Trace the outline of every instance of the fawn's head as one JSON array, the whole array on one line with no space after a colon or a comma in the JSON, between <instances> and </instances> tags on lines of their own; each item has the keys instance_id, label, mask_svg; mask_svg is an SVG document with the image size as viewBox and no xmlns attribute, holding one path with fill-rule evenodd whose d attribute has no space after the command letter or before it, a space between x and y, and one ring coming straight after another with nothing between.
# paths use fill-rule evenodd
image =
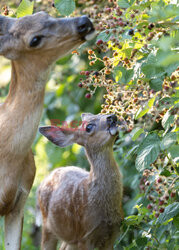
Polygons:
<instances>
[{"instance_id":1,"label":"fawn's head","mask_svg":"<svg viewBox=\"0 0 179 250\"><path fill-rule=\"evenodd\" d=\"M94 37L94 29L92 24L90 20L85 16L74 18L53 18L43 11L38 13L20 18L19 19L0 16L0 54L12 60L17 60L21 58L25 57L29 55L33 55L42 56L42 58L47 59L51 63L70 51L75 48L76 48L86 40L90 40L90 38Z\"/></svg>"},{"instance_id":2,"label":"fawn's head","mask_svg":"<svg viewBox=\"0 0 179 250\"><path fill-rule=\"evenodd\" d=\"M82 119L83 123L79 128L75 129L66 128L62 128L54 126L47 126L38 128L41 134L42 134L55 144L61 147L65 147L74 143L84 146L86 148L101 148L108 146L112 146L115 140L118 133L117 122L117 117L114 115L95 115L88 113L84 113L86 114L82 114Z\"/></svg>"}]
</instances>

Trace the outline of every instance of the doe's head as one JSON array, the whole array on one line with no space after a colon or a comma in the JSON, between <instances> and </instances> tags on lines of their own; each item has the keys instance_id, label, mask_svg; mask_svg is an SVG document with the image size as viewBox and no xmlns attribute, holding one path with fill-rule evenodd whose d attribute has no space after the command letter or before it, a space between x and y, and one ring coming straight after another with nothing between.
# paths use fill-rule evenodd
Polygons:
<instances>
[{"instance_id":1,"label":"doe's head","mask_svg":"<svg viewBox=\"0 0 179 250\"><path fill-rule=\"evenodd\" d=\"M38 13L20 18L19 19L13 18L9 18L4 16L0 16L0 54L12 60L16 60L25 56L30 55L42 55L42 57L48 57L49 63L51 63L70 51L76 48L86 40L93 39L95 31L93 25L89 19L85 16L73 18L54 18L50 16L44 12L38 12Z\"/></svg>"},{"instance_id":2,"label":"doe's head","mask_svg":"<svg viewBox=\"0 0 179 250\"><path fill-rule=\"evenodd\" d=\"M61 147L65 147L74 143L84 146L86 148L93 148L93 149L97 148L112 147L118 133L117 121L117 117L114 115L95 115L88 113L83 113L82 116L82 120L83 122L81 126L76 129L64 128L53 126L47 126L39 128L39 132L46 137L53 143Z\"/></svg>"}]
</instances>

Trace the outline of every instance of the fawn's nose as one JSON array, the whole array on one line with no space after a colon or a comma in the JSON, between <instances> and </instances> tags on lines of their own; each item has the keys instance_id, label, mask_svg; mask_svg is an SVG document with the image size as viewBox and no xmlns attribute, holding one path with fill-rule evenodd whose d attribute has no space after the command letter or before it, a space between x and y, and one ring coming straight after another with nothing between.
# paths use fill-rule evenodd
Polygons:
<instances>
[{"instance_id":1,"label":"fawn's nose","mask_svg":"<svg viewBox=\"0 0 179 250\"><path fill-rule=\"evenodd\" d=\"M109 126L114 125L117 123L117 116L113 114L113 115L108 116L107 118L107 122Z\"/></svg>"},{"instance_id":2,"label":"fawn's nose","mask_svg":"<svg viewBox=\"0 0 179 250\"><path fill-rule=\"evenodd\" d=\"M86 16L82 16L81 18L80 16L77 26L77 30L79 34L82 38L85 38L86 35L91 33L91 32L95 31L94 27L92 23L88 17Z\"/></svg>"}]
</instances>

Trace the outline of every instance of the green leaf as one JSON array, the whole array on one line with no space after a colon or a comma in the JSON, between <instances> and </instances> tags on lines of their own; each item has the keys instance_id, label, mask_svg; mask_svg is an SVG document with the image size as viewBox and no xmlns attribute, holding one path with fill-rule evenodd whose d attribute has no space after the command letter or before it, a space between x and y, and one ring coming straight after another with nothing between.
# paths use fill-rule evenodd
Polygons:
<instances>
[{"instance_id":1,"label":"green leaf","mask_svg":"<svg viewBox=\"0 0 179 250\"><path fill-rule=\"evenodd\" d=\"M136 120L144 116L150 109L151 108L145 107L143 110L142 107L140 107L137 112L136 111L135 118Z\"/></svg>"},{"instance_id":2,"label":"green leaf","mask_svg":"<svg viewBox=\"0 0 179 250\"><path fill-rule=\"evenodd\" d=\"M33 12L34 5L34 1L30 2L32 1L26 0L22 0L22 1L19 6L17 10L17 18L23 17L27 15L31 15Z\"/></svg>"},{"instance_id":3,"label":"green leaf","mask_svg":"<svg viewBox=\"0 0 179 250\"><path fill-rule=\"evenodd\" d=\"M162 90L163 79L161 78L154 78L149 81L150 87L156 91L158 91Z\"/></svg>"},{"instance_id":4,"label":"green leaf","mask_svg":"<svg viewBox=\"0 0 179 250\"><path fill-rule=\"evenodd\" d=\"M100 40L100 39L105 42L108 41L109 41L109 40L113 33L112 34L112 29L107 31L109 31L108 35L107 33L106 35L106 31L102 31L97 37L96 40Z\"/></svg>"},{"instance_id":5,"label":"green leaf","mask_svg":"<svg viewBox=\"0 0 179 250\"><path fill-rule=\"evenodd\" d=\"M118 3L119 7L123 8L127 8L131 6L130 5L128 0L118 0Z\"/></svg>"},{"instance_id":6,"label":"green leaf","mask_svg":"<svg viewBox=\"0 0 179 250\"><path fill-rule=\"evenodd\" d=\"M118 66L114 68L114 75L117 82L121 82L125 84L126 84L132 79L134 72L134 70L132 69L127 70L126 68L121 66ZM122 77L121 75L122 73Z\"/></svg>"},{"instance_id":7,"label":"green leaf","mask_svg":"<svg viewBox=\"0 0 179 250\"><path fill-rule=\"evenodd\" d=\"M172 146L168 149L168 151L169 153L174 162L177 162L175 163L179 162L179 145L174 145Z\"/></svg>"},{"instance_id":8,"label":"green leaf","mask_svg":"<svg viewBox=\"0 0 179 250\"><path fill-rule=\"evenodd\" d=\"M171 133L173 132L166 134L164 138L162 139L161 144L160 146L162 150L164 150L168 148L174 144L176 142L177 138L176 133Z\"/></svg>"},{"instance_id":9,"label":"green leaf","mask_svg":"<svg viewBox=\"0 0 179 250\"><path fill-rule=\"evenodd\" d=\"M55 0L55 6L62 16L63 15L67 16L70 15L75 9L75 1L73 0Z\"/></svg>"},{"instance_id":10,"label":"green leaf","mask_svg":"<svg viewBox=\"0 0 179 250\"><path fill-rule=\"evenodd\" d=\"M151 98L148 102L148 107L151 108L153 107L155 101L155 97Z\"/></svg>"},{"instance_id":11,"label":"green leaf","mask_svg":"<svg viewBox=\"0 0 179 250\"><path fill-rule=\"evenodd\" d=\"M167 130L171 127L170 126L174 121L174 115L172 115L171 116L170 111L167 111L162 120L162 125L165 130Z\"/></svg>"},{"instance_id":12,"label":"green leaf","mask_svg":"<svg viewBox=\"0 0 179 250\"><path fill-rule=\"evenodd\" d=\"M169 220L175 216L179 214L179 202L175 202L171 204L166 207L164 213L160 214L160 215L157 220L156 223L156 224L160 224L165 222L165 221Z\"/></svg>"},{"instance_id":13,"label":"green leaf","mask_svg":"<svg viewBox=\"0 0 179 250\"><path fill-rule=\"evenodd\" d=\"M141 247L145 247L148 241L146 237L138 237L136 240L136 242L137 246Z\"/></svg>"},{"instance_id":14,"label":"green leaf","mask_svg":"<svg viewBox=\"0 0 179 250\"><path fill-rule=\"evenodd\" d=\"M154 162L157 158L160 151L160 140L158 135L154 133L152 134L147 135L143 142L140 145L137 153L137 157L136 160L135 165L138 171L142 171L148 167L150 166L150 164Z\"/></svg>"},{"instance_id":15,"label":"green leaf","mask_svg":"<svg viewBox=\"0 0 179 250\"><path fill-rule=\"evenodd\" d=\"M132 140L135 141L144 131L144 129L142 128L135 128L133 132Z\"/></svg>"}]
</instances>

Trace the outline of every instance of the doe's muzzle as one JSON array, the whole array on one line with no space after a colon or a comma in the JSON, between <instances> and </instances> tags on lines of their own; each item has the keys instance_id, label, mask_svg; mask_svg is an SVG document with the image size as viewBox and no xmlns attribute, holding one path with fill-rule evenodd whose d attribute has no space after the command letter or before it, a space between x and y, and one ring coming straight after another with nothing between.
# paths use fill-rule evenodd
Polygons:
<instances>
[{"instance_id":1,"label":"doe's muzzle","mask_svg":"<svg viewBox=\"0 0 179 250\"><path fill-rule=\"evenodd\" d=\"M79 18L78 21L77 26L77 30L82 39L84 39L89 40L87 39L86 39L88 35L95 33L95 30L93 25L89 18L87 16L83 16Z\"/></svg>"}]
</instances>

